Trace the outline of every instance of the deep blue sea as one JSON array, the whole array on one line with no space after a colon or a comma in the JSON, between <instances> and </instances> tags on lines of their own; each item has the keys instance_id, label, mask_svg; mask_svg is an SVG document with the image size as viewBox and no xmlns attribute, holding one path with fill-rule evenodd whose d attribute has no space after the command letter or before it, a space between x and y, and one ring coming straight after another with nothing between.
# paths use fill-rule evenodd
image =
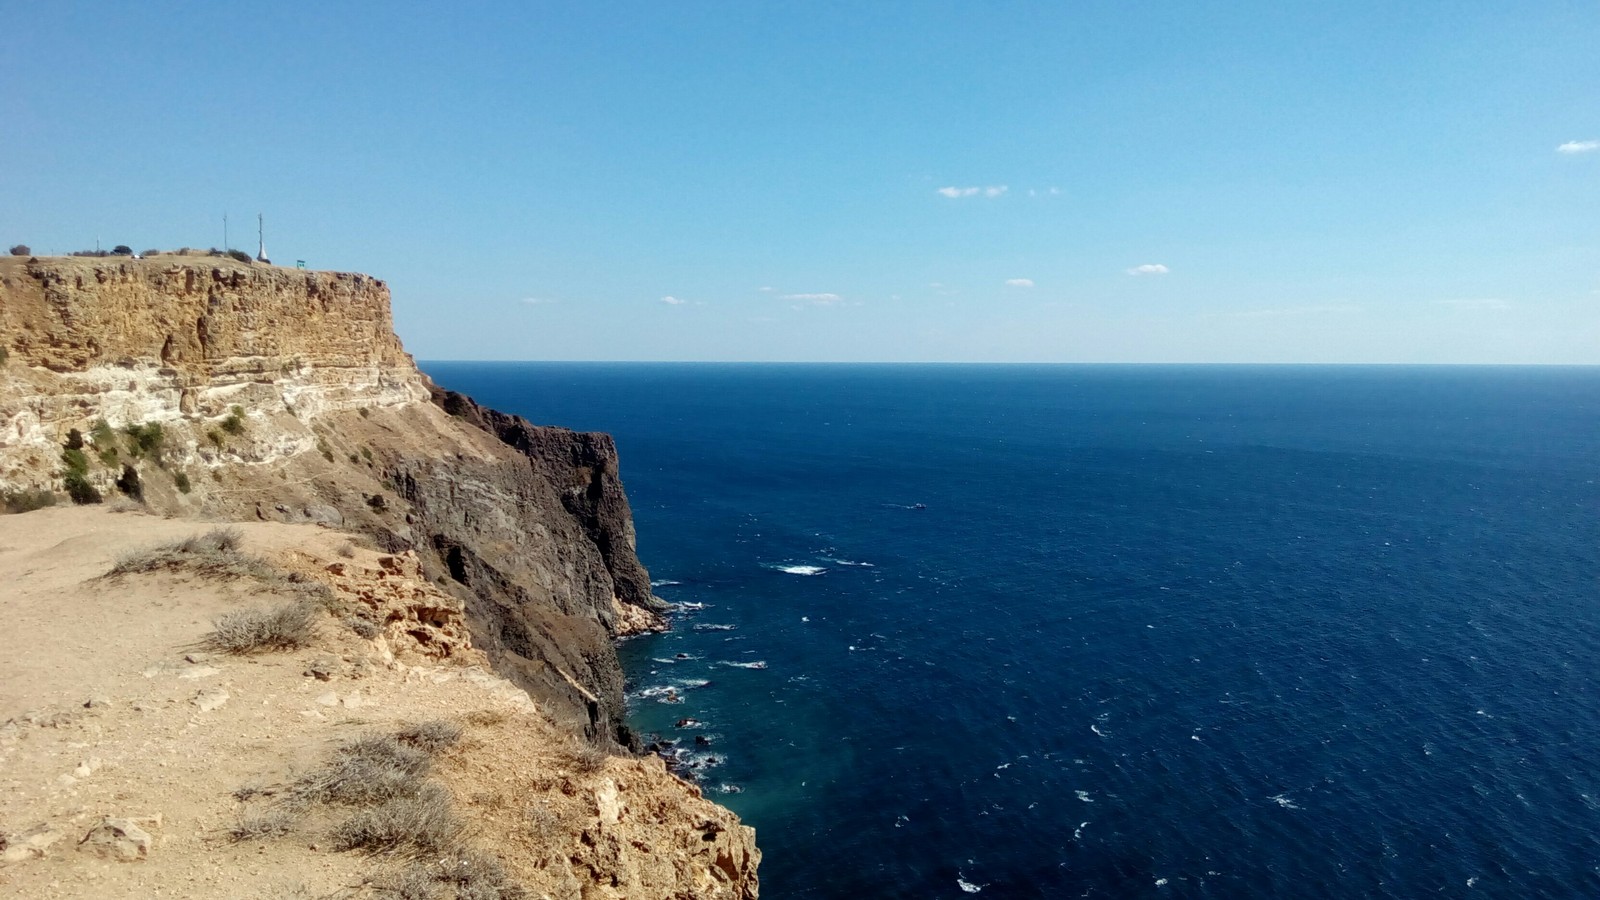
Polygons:
<instances>
[{"instance_id":1,"label":"deep blue sea","mask_svg":"<svg viewBox=\"0 0 1600 900\"><path fill-rule=\"evenodd\" d=\"M635 728L677 740L709 793L758 828L765 898L1112 897L1600 897L1600 370L1556 368L932 366L425 363L439 383L535 421L615 434L644 560L664 599L684 605L673 632L623 645Z\"/></svg>"}]
</instances>

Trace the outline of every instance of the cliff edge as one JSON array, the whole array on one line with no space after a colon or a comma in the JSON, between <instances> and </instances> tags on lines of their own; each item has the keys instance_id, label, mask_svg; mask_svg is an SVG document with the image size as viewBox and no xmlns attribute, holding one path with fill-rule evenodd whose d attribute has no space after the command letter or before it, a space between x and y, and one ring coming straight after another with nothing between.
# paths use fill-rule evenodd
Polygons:
<instances>
[{"instance_id":1,"label":"cliff edge","mask_svg":"<svg viewBox=\"0 0 1600 900\"><path fill-rule=\"evenodd\" d=\"M436 387L417 369L393 331L387 286L366 275L294 270L211 258L160 256L148 259L4 258L0 267L0 493L26 507L47 491L84 500L124 496L165 517L315 525L363 536L374 552L414 558L420 580L460 606L471 645L497 673L526 692L554 727L600 748L637 743L623 723L622 676L611 641L620 636L663 627L666 605L653 596L639 559L616 449L609 436L534 425Z\"/></svg>"}]
</instances>

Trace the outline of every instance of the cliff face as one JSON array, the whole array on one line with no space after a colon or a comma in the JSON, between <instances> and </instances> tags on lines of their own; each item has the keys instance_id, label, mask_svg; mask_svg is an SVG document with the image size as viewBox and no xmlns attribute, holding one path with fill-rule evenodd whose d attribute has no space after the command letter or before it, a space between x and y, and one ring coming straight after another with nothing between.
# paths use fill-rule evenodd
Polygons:
<instances>
[{"instance_id":1,"label":"cliff face","mask_svg":"<svg viewBox=\"0 0 1600 900\"><path fill-rule=\"evenodd\" d=\"M547 732L602 746L635 743L623 723L622 677L612 639L663 626L664 604L651 595L648 574L637 558L632 521L611 437L532 425L437 388L417 369L394 333L385 283L364 275L301 271L215 259L165 256L148 259L0 259L0 495L63 489L72 477L83 491L137 496L150 511L173 517L319 524L369 537L374 551L413 561L415 579L462 609L472 649L532 698ZM557 894L608 896L757 896L753 834L721 809L708 819L697 789L642 761L600 794L595 820L578 839L590 852L568 855L576 880L562 875ZM671 839L631 836L625 783L650 786L645 805ZM419 612L413 637L439 626ZM504 764L491 755L480 760L486 773ZM337 584L344 569L334 563L325 574ZM656 843L678 849L657 857Z\"/></svg>"},{"instance_id":2,"label":"cliff face","mask_svg":"<svg viewBox=\"0 0 1600 900\"><path fill-rule=\"evenodd\" d=\"M0 373L0 489L63 488L63 445L80 432L84 481L109 496L131 468L146 505L163 513L323 523L362 531L388 552L416 551L427 574L465 602L475 644L555 715L599 741L630 741L622 722L622 677L610 642L613 637L661 626L662 609L635 554L631 519L610 437L533 426L436 389L415 367L393 331L386 284L359 274L308 272L217 259L164 256L148 259L0 259L0 347L8 352Z\"/></svg>"}]
</instances>

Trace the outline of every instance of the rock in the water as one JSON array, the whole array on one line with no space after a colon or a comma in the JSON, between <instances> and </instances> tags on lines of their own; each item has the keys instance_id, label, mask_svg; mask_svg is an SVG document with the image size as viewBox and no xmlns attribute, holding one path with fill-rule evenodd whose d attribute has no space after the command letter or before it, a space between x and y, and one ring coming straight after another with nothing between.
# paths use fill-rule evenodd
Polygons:
<instances>
[{"instance_id":1,"label":"rock in the water","mask_svg":"<svg viewBox=\"0 0 1600 900\"><path fill-rule=\"evenodd\" d=\"M107 817L79 842L78 851L92 853L102 858L126 862L141 860L147 858L153 842L150 834L129 819Z\"/></svg>"}]
</instances>

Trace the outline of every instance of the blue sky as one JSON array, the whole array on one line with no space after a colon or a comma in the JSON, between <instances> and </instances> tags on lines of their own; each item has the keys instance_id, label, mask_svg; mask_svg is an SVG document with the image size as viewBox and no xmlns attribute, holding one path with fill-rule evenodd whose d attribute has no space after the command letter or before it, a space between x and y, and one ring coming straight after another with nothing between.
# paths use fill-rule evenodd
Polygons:
<instances>
[{"instance_id":1,"label":"blue sky","mask_svg":"<svg viewBox=\"0 0 1600 900\"><path fill-rule=\"evenodd\" d=\"M264 212L274 260L369 272L390 282L400 336L423 359L1600 363L1600 3L692 3L0 3L0 241L50 253L123 242L136 248L221 245L224 210L235 246L254 247L254 214Z\"/></svg>"}]
</instances>

